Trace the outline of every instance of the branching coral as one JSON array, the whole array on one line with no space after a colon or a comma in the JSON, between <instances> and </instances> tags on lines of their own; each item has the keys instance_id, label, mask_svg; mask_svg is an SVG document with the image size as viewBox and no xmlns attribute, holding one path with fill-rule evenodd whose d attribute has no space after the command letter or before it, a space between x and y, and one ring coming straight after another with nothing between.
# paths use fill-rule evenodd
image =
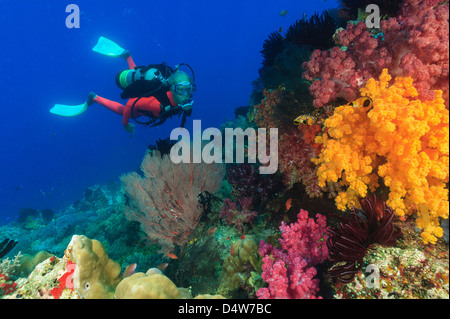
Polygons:
<instances>
[{"instance_id":1,"label":"branching coral","mask_svg":"<svg viewBox=\"0 0 450 319\"><path fill-rule=\"evenodd\" d=\"M436 237L443 236L443 231L439 224L439 217L447 219L449 207L447 184L449 180L449 112L445 107L441 91L437 90L433 101L422 101L417 99L418 93L411 78L397 77L392 85L389 85L391 77L385 68L379 80L371 79L361 91L361 95L371 98L374 106L369 110L363 107L355 107L348 105L338 107L330 118L325 121L327 132L316 138L316 142L324 145L318 159L312 159L318 166L319 185L323 186L328 181L339 182L348 189L335 197L338 209L344 210L352 205L358 206L358 199L366 196L368 190L374 192L382 187L386 187L389 194L388 204L398 216L405 218L417 211L418 217L416 221L417 225L422 231L422 236L425 243L436 243Z\"/></svg>"}]
</instances>

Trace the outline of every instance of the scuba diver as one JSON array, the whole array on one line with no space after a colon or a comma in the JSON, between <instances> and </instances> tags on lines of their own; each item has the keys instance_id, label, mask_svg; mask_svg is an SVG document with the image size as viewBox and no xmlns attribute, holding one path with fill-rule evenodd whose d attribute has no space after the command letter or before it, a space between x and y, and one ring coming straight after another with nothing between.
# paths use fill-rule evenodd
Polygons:
<instances>
[{"instance_id":1,"label":"scuba diver","mask_svg":"<svg viewBox=\"0 0 450 319\"><path fill-rule=\"evenodd\" d=\"M75 116L81 114L90 106L97 103L122 116L122 122L126 131L130 133L134 132L134 124L129 123L130 118L139 124L152 127L163 124L167 119L177 115L182 115L181 127L185 127L186 117L191 115L193 102L192 96L195 91L195 76L191 67L184 62L173 69L165 63L137 67L128 51L122 48L111 40L101 37L92 50L105 55L124 58L128 64L129 69L119 72L115 79L117 86L122 89L121 98L128 99L126 105L105 98L91 92L84 104L74 106L57 104L50 110L51 113L62 116ZM190 69L192 77L179 68L184 65ZM137 120L140 116L146 116L150 119L144 122Z\"/></svg>"}]
</instances>

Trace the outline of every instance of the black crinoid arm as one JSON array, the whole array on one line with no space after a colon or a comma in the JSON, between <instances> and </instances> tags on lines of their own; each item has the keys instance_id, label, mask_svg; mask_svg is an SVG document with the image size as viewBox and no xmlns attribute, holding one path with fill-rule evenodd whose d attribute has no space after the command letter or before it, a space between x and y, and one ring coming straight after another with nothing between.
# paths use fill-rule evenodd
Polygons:
<instances>
[{"instance_id":1,"label":"black crinoid arm","mask_svg":"<svg viewBox=\"0 0 450 319\"><path fill-rule=\"evenodd\" d=\"M395 245L396 241L401 234L400 230L394 226L394 211L386 205L385 201L378 200L374 194L361 200L360 199L361 209L353 208L348 217L340 223L339 228L329 230L330 235L327 241L330 262L338 264L329 270L329 274L332 279L336 279L344 283L352 282L356 273L360 270L363 264L363 259L367 251L372 244L378 244L388 246Z\"/></svg>"},{"instance_id":2,"label":"black crinoid arm","mask_svg":"<svg viewBox=\"0 0 450 319\"><path fill-rule=\"evenodd\" d=\"M4 239L1 243L0 241L0 259L2 258L16 246L18 242L13 240L8 239Z\"/></svg>"}]
</instances>

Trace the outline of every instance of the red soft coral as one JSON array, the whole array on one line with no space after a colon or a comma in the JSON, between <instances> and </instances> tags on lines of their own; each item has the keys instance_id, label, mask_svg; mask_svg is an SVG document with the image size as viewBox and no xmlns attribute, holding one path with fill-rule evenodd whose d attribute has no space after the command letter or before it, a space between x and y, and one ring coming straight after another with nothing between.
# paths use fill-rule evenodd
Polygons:
<instances>
[{"instance_id":1,"label":"red soft coral","mask_svg":"<svg viewBox=\"0 0 450 319\"><path fill-rule=\"evenodd\" d=\"M449 64L449 22L449 5L439 0L407 0L402 5L399 15L381 22L384 39L380 36L375 38L367 29L364 22L360 22L356 25L349 23L346 29L338 30L334 39L341 45L328 51L315 50L312 54L310 60L302 64L305 71L302 77L313 82L310 87L310 91L314 99L314 105L319 108L341 97L350 102L359 96L359 90L370 78L379 76L384 68L388 68L393 76L409 76L413 78L421 99L430 100L434 99L434 90L443 90L447 108L448 108Z\"/></svg>"},{"instance_id":2,"label":"red soft coral","mask_svg":"<svg viewBox=\"0 0 450 319\"><path fill-rule=\"evenodd\" d=\"M379 72L376 64L371 63L371 61L377 60L379 55L377 49L380 45L381 39L372 37L368 31L364 23L361 22L356 25L349 23L347 28L337 33L337 38L344 48L334 47L330 50L324 51L316 50L313 52L309 61L303 63L303 68L307 71L303 73L303 77L309 81L313 81L310 87L310 91L314 99L314 105L319 108L338 98L343 98L348 101L355 100L359 95L359 90L365 83L369 79Z\"/></svg>"},{"instance_id":3,"label":"red soft coral","mask_svg":"<svg viewBox=\"0 0 450 319\"><path fill-rule=\"evenodd\" d=\"M318 185L318 181L316 173L316 167L311 160L316 155L316 150L313 144L306 142L301 131L293 129L289 132L282 135L279 144L279 168L284 177L284 182L287 186L291 186L297 182L302 182L308 195L311 197L322 197L322 190Z\"/></svg>"},{"instance_id":4,"label":"red soft coral","mask_svg":"<svg viewBox=\"0 0 450 319\"><path fill-rule=\"evenodd\" d=\"M389 52L392 57L392 64L387 66L392 76L407 76L414 79L414 86L418 91L420 100L434 100L434 90L441 89L448 109L449 93L449 5L439 0L406 0L403 5L399 16L381 22L381 27L385 36L385 41L388 45Z\"/></svg>"}]
</instances>

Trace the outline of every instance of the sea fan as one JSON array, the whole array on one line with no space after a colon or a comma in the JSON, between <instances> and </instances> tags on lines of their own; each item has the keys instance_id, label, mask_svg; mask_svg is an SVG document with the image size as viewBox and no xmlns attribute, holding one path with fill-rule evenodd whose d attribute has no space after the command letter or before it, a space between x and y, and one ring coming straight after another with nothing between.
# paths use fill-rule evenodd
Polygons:
<instances>
[{"instance_id":1,"label":"sea fan","mask_svg":"<svg viewBox=\"0 0 450 319\"><path fill-rule=\"evenodd\" d=\"M353 208L348 219L340 223L339 229L329 229L330 236L327 240L330 261L334 263L342 263L330 269L329 274L331 278L335 278L344 283L352 282L355 275L362 267L364 256L371 245L377 243L383 245L390 246L395 244L397 239L401 234L399 230L393 225L394 215L394 211L383 201L377 200L376 196L374 195L360 201L362 209Z\"/></svg>"}]
</instances>

